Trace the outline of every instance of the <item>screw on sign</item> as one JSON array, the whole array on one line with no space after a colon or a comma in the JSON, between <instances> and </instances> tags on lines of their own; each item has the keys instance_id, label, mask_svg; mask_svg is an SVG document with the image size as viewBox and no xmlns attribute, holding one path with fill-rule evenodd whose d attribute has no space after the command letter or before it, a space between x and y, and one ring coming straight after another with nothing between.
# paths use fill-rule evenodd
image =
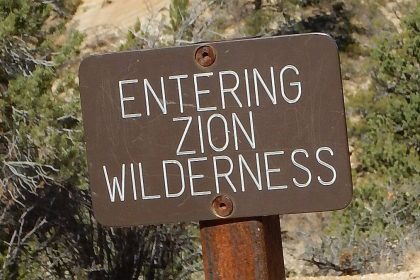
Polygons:
<instances>
[{"instance_id":1,"label":"screw on sign","mask_svg":"<svg viewBox=\"0 0 420 280\"><path fill-rule=\"evenodd\" d=\"M216 58L216 55L214 49L210 46L202 46L198 48L195 54L195 58L198 64L199 64L204 67L207 67L213 64Z\"/></svg>"},{"instance_id":2,"label":"screw on sign","mask_svg":"<svg viewBox=\"0 0 420 280\"><path fill-rule=\"evenodd\" d=\"M215 215L221 218L225 218L230 216L232 214L233 210L233 203L231 199L226 195L222 195L215 198L212 203L212 207Z\"/></svg>"},{"instance_id":3,"label":"screw on sign","mask_svg":"<svg viewBox=\"0 0 420 280\"><path fill-rule=\"evenodd\" d=\"M343 209L352 199L352 186L338 50L333 39L326 34L309 34L218 42L163 49L146 50L91 56L82 62L79 72L82 106L86 138L90 184L95 218L103 224L110 226L127 226L199 220L206 279L285 279L278 214L314 212Z\"/></svg>"}]
</instances>

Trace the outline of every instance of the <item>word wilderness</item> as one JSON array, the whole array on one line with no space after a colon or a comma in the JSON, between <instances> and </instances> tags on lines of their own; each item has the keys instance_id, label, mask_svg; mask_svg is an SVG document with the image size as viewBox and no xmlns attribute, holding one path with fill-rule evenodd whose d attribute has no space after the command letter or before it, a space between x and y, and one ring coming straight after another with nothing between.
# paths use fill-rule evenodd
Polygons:
<instances>
[{"instance_id":1,"label":"word wilderness","mask_svg":"<svg viewBox=\"0 0 420 280\"><path fill-rule=\"evenodd\" d=\"M216 60L211 66L202 67L195 60L195 52L201 45L90 56L83 61L79 72L83 114L86 135L90 182L95 216L101 223L111 226L124 226L198 220L218 219L211 207L213 200L220 195L227 195L233 201L233 211L229 217L241 217L334 210L344 208L352 198L352 187L338 52L334 41L323 33L219 42L208 44L216 52Z\"/></svg>"}]
</instances>

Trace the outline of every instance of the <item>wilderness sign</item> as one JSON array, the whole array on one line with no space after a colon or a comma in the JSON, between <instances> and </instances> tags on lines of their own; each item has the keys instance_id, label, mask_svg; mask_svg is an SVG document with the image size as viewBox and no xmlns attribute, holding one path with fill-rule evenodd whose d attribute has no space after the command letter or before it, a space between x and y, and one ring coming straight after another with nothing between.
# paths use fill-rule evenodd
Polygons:
<instances>
[{"instance_id":1,"label":"wilderness sign","mask_svg":"<svg viewBox=\"0 0 420 280\"><path fill-rule=\"evenodd\" d=\"M112 226L122 226L216 219L228 217L245 217L332 210L344 208L353 197L338 51L334 40L324 34L306 34L267 38L205 43L179 47L108 54L91 56L82 62L79 72L89 171L94 213L99 222Z\"/></svg>"}]
</instances>

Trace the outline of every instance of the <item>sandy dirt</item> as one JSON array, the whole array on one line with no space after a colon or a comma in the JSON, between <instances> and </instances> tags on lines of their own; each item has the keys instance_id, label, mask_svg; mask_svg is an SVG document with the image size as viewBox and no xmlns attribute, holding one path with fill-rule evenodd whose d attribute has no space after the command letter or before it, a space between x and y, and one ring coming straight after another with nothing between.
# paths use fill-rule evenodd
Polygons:
<instances>
[{"instance_id":1,"label":"sandy dirt","mask_svg":"<svg viewBox=\"0 0 420 280\"><path fill-rule=\"evenodd\" d=\"M167 8L171 0L82 0L81 4L78 8L73 18L68 25L68 30L76 29L86 34L85 44L84 48L94 49L99 48L103 49L103 45L107 45L106 49L111 50L116 48L124 39L130 27L132 27L139 18L142 23L155 15L163 8Z\"/></svg>"},{"instance_id":2,"label":"sandy dirt","mask_svg":"<svg viewBox=\"0 0 420 280\"><path fill-rule=\"evenodd\" d=\"M347 276L322 277L304 277L288 278L288 280L420 280L420 269L419 269L408 272L402 272L394 274L371 274L367 275Z\"/></svg>"}]
</instances>

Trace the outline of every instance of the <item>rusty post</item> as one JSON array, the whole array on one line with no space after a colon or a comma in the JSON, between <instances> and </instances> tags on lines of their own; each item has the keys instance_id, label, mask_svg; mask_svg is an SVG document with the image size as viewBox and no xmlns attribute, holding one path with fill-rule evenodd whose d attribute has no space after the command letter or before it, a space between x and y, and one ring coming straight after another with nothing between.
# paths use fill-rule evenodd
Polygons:
<instances>
[{"instance_id":1,"label":"rusty post","mask_svg":"<svg viewBox=\"0 0 420 280\"><path fill-rule=\"evenodd\" d=\"M281 280L286 279L285 274L281 235L279 216L269 216L267 217L259 217L235 219L224 219L200 222L200 229L205 276L205 280Z\"/></svg>"}]
</instances>

